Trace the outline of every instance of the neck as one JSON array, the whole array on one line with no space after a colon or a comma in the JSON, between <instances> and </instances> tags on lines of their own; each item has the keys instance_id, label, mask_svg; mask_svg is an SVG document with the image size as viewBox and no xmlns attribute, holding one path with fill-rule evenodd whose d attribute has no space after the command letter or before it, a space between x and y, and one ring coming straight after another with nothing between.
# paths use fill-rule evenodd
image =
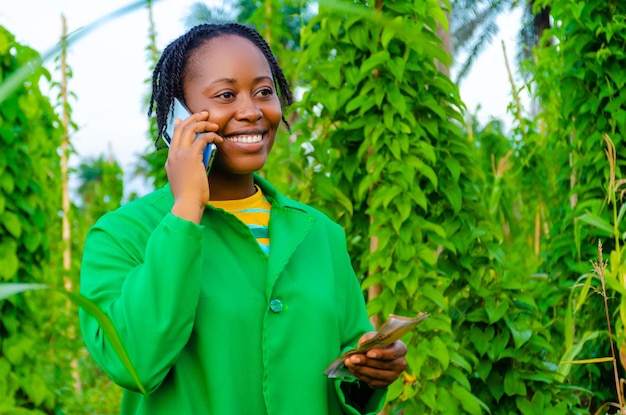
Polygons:
<instances>
[{"instance_id":1,"label":"neck","mask_svg":"<svg viewBox=\"0 0 626 415\"><path fill-rule=\"evenodd\" d=\"M210 201L235 200L243 199L253 195L256 191L252 174L246 175L221 175L209 174Z\"/></svg>"}]
</instances>

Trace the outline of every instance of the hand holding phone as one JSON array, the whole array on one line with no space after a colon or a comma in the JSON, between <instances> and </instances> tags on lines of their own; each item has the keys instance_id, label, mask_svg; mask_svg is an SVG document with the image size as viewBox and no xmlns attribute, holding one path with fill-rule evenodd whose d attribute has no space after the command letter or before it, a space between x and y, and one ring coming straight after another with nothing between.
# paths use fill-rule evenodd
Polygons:
<instances>
[{"instance_id":1,"label":"hand holding phone","mask_svg":"<svg viewBox=\"0 0 626 415\"><path fill-rule=\"evenodd\" d=\"M176 119L184 120L190 116L191 116L191 112L176 98L174 98L173 105L169 113L166 124L166 128L162 136L163 139L168 147L169 147L174 134L175 122ZM208 174L215 156L215 153L217 148L214 143L208 143L203 152L203 161L207 174ZM198 133L196 137L203 133Z\"/></svg>"}]
</instances>

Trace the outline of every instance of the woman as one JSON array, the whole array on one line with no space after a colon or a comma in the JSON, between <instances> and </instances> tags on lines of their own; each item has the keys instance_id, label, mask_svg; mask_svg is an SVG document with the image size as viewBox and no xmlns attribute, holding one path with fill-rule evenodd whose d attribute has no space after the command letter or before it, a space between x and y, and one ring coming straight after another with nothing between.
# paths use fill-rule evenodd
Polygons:
<instances>
[{"instance_id":1,"label":"woman","mask_svg":"<svg viewBox=\"0 0 626 415\"><path fill-rule=\"evenodd\" d=\"M155 106L159 129L162 134L175 97L185 104L193 115L176 123L166 164L169 185L102 217L87 236L81 275L81 293L97 302L115 324L148 395L140 395L93 317L81 313L82 334L93 357L114 381L125 388L122 414L232 414L321 415L377 413L384 402L385 388L404 370L406 347L402 342L347 359L346 365L356 378L328 379L322 372L336 356L372 336L361 292L346 250L345 237L341 228L315 209L284 197L254 172L262 168L273 145L282 116L282 108L292 103L292 95L282 72L265 41L254 30L239 24L199 25L167 46L155 69L150 114ZM217 144L217 153L208 177L201 157L208 142Z\"/></svg>"}]
</instances>

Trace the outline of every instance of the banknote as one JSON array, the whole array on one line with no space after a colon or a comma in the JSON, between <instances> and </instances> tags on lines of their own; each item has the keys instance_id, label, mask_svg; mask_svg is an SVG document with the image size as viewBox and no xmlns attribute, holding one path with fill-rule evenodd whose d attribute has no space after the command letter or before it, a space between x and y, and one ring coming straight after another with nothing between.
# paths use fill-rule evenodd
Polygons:
<instances>
[{"instance_id":1,"label":"banknote","mask_svg":"<svg viewBox=\"0 0 626 415\"><path fill-rule=\"evenodd\" d=\"M347 358L355 354L363 354L372 349L377 348L383 348L387 347L413 329L420 323L430 316L426 313L421 313L414 318L390 314L385 322L380 328L374 337L364 342L355 349L345 352L332 362L324 372L329 378L345 377L348 378L356 378L347 368L344 363Z\"/></svg>"}]
</instances>

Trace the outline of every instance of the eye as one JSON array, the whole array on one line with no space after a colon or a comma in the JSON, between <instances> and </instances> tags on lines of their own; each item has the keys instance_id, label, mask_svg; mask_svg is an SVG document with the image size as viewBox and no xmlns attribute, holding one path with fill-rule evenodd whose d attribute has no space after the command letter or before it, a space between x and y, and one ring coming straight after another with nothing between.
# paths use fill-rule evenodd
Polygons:
<instances>
[{"instance_id":1,"label":"eye","mask_svg":"<svg viewBox=\"0 0 626 415\"><path fill-rule=\"evenodd\" d=\"M234 93L227 91L228 92L224 92L216 96L218 97L230 100L231 99L235 97Z\"/></svg>"},{"instance_id":2,"label":"eye","mask_svg":"<svg viewBox=\"0 0 626 415\"><path fill-rule=\"evenodd\" d=\"M273 95L273 90L270 88L263 88L257 93L260 95L264 97L268 97L272 95Z\"/></svg>"}]
</instances>

